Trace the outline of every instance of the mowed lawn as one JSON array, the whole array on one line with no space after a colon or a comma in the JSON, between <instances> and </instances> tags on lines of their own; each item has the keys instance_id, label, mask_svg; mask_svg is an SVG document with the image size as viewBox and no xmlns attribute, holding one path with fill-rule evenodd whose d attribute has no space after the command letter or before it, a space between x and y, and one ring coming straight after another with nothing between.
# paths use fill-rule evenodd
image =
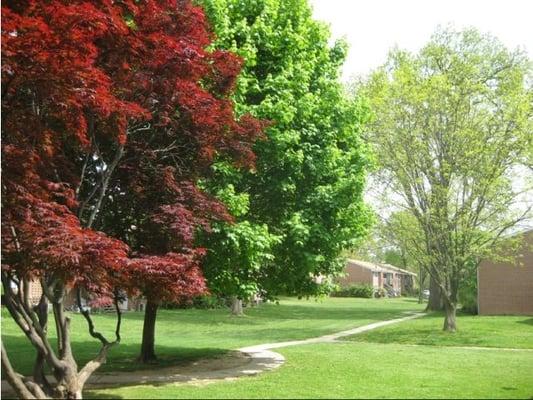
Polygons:
<instances>
[{"instance_id":1,"label":"mowed lawn","mask_svg":"<svg viewBox=\"0 0 533 400\"><path fill-rule=\"evenodd\" d=\"M343 339L343 342L306 345L275 349L286 357L286 363L276 370L249 377L211 383L146 385L87 391L84 396L95 398L533 398L533 326L531 317L478 317L458 315L459 332L452 334L441 332L442 315L433 314L415 320L407 321ZM246 310L247 317L230 317L226 310L167 310L160 313L157 331L158 351L163 364L187 362L200 357L221 355L227 350L254 344L314 337L373 322L404 316L406 311L420 311L424 308L411 299L362 299L333 298L320 301L310 300L282 299L279 305L267 304ZM114 350L104 370L127 370L141 367L134 361L139 348L142 317L141 313L128 313L125 318L123 343ZM8 345L8 351L15 363L25 369L30 367L33 355L4 313L2 333ZM98 349L86 333L79 315L73 314L75 328L74 347L79 359L85 359ZM112 316L98 314L94 320L108 331L112 330ZM468 348L464 346L494 347L494 349Z\"/></svg>"},{"instance_id":2,"label":"mowed lawn","mask_svg":"<svg viewBox=\"0 0 533 400\"><path fill-rule=\"evenodd\" d=\"M275 349L286 357L286 363L279 369L252 377L201 385L177 384L135 386L89 392L89 396L109 398L528 398L533 398L533 331L532 317L486 317L458 315L459 332L453 334L441 332L442 315L433 314L422 318L404 322L350 337L338 343L317 344Z\"/></svg>"},{"instance_id":3,"label":"mowed lawn","mask_svg":"<svg viewBox=\"0 0 533 400\"><path fill-rule=\"evenodd\" d=\"M88 397L103 398L199 398L414 398L533 398L533 352L515 352L495 350L470 350L429 346L414 347L404 345L349 342L308 345L275 349L286 357L286 363L277 370L250 377L204 385L178 384L136 386L87 392Z\"/></svg>"},{"instance_id":4,"label":"mowed lawn","mask_svg":"<svg viewBox=\"0 0 533 400\"><path fill-rule=\"evenodd\" d=\"M303 299L283 298L278 304L272 303L263 304L257 307L245 308L245 317L232 317L227 309L199 310L159 310L156 328L156 351L160 359L160 366L190 362L198 358L219 356L228 350L250 345L271 342L310 338L378 321L403 316L405 311L420 310L424 308L413 299L357 299L349 298ZM127 370L143 369L147 367L135 361L140 349L143 320L143 313L137 312L124 313L122 329L122 343L111 350L107 363L98 371ZM22 373L30 373L35 353L12 320L6 310L2 308L2 337L5 342L8 354L15 368ZM74 354L80 365L96 355L99 348L98 342L89 336L85 321L80 314L70 313L72 320L72 338ZM94 314L96 329L113 339L115 318L113 314ZM48 334L55 339L55 327L51 319Z\"/></svg>"},{"instance_id":5,"label":"mowed lawn","mask_svg":"<svg viewBox=\"0 0 533 400\"><path fill-rule=\"evenodd\" d=\"M442 331L444 315L440 313L433 313L418 319L407 321L397 325L393 325L349 337L348 340L361 342L382 343L393 343L417 345L465 346L500 348L533 349L533 316L478 316L459 314L458 323L458 331L453 334ZM533 377L533 365L529 365Z\"/></svg>"}]
</instances>

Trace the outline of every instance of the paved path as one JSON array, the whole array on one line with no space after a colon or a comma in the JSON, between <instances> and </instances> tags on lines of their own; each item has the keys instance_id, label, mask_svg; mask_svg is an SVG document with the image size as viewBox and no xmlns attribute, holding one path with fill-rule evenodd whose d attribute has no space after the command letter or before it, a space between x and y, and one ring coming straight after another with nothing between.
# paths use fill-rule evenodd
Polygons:
<instances>
[{"instance_id":1,"label":"paved path","mask_svg":"<svg viewBox=\"0 0 533 400\"><path fill-rule=\"evenodd\" d=\"M239 351L250 354L261 351L297 345L301 345L317 343L332 342L343 337L354 335L388 325L393 324L412 319L425 315L424 313L413 313L409 312L411 315L404 317L391 320L382 321L347 330L331 334L309 339L293 341L270 343L246 347L238 349Z\"/></svg>"},{"instance_id":2,"label":"paved path","mask_svg":"<svg viewBox=\"0 0 533 400\"><path fill-rule=\"evenodd\" d=\"M233 379L243 376L255 375L259 373L277 368L283 364L285 360L281 354L271 351L273 349L291 346L328 342L333 342L340 338L360 333L388 325L420 317L424 313L408 313L411 315L400 318L378 322L339 332L314 338L302 340L262 344L238 349L220 359L203 359L185 366L176 366L142 371L99 373L92 375L86 385L86 389L105 388L109 387L155 383L186 382L202 384L215 380L226 379ZM8 395L13 392L6 381L2 381L2 396Z\"/></svg>"}]
</instances>

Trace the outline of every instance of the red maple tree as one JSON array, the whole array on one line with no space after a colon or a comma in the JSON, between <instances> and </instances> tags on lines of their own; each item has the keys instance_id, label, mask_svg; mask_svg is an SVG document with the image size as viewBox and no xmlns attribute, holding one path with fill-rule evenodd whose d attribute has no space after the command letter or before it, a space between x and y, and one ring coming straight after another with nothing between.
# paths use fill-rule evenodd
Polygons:
<instances>
[{"instance_id":1,"label":"red maple tree","mask_svg":"<svg viewBox=\"0 0 533 400\"><path fill-rule=\"evenodd\" d=\"M140 289L149 295L158 292L158 299L194 295L206 290L198 263L203 250L193 248L194 229L207 226L212 218L230 218L221 205L201 192L195 183L216 156L227 156L242 166L254 163L250 144L259 136L263 124L248 116L235 120L230 95L241 61L231 53L205 51L211 41L202 10L185 1L113 1L29 0L2 2L2 209L2 281L7 309L38 353L33 376L24 378L14 372L2 344L2 367L8 381L21 398L57 397L78 399L88 376L104 362L109 348L120 341L119 288ZM78 370L69 344L69 318L64 311L65 292L73 286L81 298L82 291L113 299L118 315L115 341L110 341L96 330L88 312L84 312L91 335L103 343L99 356ZM57 351L47 340L47 302L51 302L58 331ZM44 292L37 307L30 301L29 283L38 280ZM49 381L44 374L45 364L52 370L56 382ZM138 230L132 235L131 217L138 219ZM107 222L121 222L112 230Z\"/></svg>"}]
</instances>

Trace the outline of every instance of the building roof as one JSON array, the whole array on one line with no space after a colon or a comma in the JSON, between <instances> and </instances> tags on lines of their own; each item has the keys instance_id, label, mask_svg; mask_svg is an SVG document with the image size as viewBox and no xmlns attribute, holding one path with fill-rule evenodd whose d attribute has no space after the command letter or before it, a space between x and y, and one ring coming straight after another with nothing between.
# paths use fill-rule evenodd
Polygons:
<instances>
[{"instance_id":1,"label":"building roof","mask_svg":"<svg viewBox=\"0 0 533 400\"><path fill-rule=\"evenodd\" d=\"M383 264L373 263L365 261L360 260L348 259L347 262L349 264L356 265L369 270L373 272L394 272L413 276L417 276L417 274L410 271L393 266L389 264Z\"/></svg>"},{"instance_id":2,"label":"building roof","mask_svg":"<svg viewBox=\"0 0 533 400\"><path fill-rule=\"evenodd\" d=\"M355 265L369 270L373 272L381 272L385 271L385 269L376 264L369 262L360 260L348 259L347 261L348 265Z\"/></svg>"},{"instance_id":3,"label":"building roof","mask_svg":"<svg viewBox=\"0 0 533 400\"><path fill-rule=\"evenodd\" d=\"M417 276L417 274L407 270L388 264L380 264L381 266L386 268L390 270L396 271L401 273L410 275L415 276Z\"/></svg>"}]
</instances>

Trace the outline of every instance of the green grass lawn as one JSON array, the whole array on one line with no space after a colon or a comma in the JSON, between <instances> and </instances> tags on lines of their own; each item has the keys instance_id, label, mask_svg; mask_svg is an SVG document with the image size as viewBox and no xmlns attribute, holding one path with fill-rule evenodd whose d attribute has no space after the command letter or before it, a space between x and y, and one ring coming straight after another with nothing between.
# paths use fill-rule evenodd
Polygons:
<instances>
[{"instance_id":1,"label":"green grass lawn","mask_svg":"<svg viewBox=\"0 0 533 400\"><path fill-rule=\"evenodd\" d=\"M458 332L452 333L442 331L442 327L444 315L439 313L433 313L422 318L408 321L400 324L388 326L361 334L350 337L346 339L361 342L429 345L448 346L468 346L514 348L533 349L533 316L486 316L458 315Z\"/></svg>"},{"instance_id":2,"label":"green grass lawn","mask_svg":"<svg viewBox=\"0 0 533 400\"><path fill-rule=\"evenodd\" d=\"M533 326L531 317L479 317L458 315L458 333L441 333L442 315L432 315L381 328L334 343L306 345L277 349L286 359L286 363L276 370L249 377L206 384L161 384L88 391L85 396L97 398L423 398L533 398L533 350ZM256 344L314 337L378 321L399 317L406 311L420 311L423 307L411 299L362 299L332 298L324 301L283 299L280 304L266 304L246 310L247 317L231 317L226 310L169 310L160 312L157 328L157 349L165 364L188 361L200 357L219 355L230 349ZM102 370L129 370L141 367L134 361L139 349L142 313L128 313L125 317L122 344L111 352L110 362ZM4 313L2 334L8 346L8 352L16 366L26 371L30 368L33 353ZM97 345L88 337L80 315L73 315L75 353L78 359L86 360L97 351ZM112 332L112 315L96 315L95 321L105 332ZM522 349L518 350L452 348L448 346L479 346Z\"/></svg>"},{"instance_id":3,"label":"green grass lawn","mask_svg":"<svg viewBox=\"0 0 533 400\"><path fill-rule=\"evenodd\" d=\"M278 349L286 358L286 363L277 370L261 374L256 377L246 377L231 381L213 383L201 386L186 384L170 384L158 386L147 385L95 391L88 394L97 398L298 398L531 398L533 394L533 352L527 351L516 352L493 350L470 350L429 346L417 347L403 345L348 342L308 345Z\"/></svg>"},{"instance_id":4,"label":"green grass lawn","mask_svg":"<svg viewBox=\"0 0 533 400\"><path fill-rule=\"evenodd\" d=\"M232 317L226 309L202 310L159 310L156 328L156 351L160 358L160 366L190 361L196 358L218 356L228 350L255 344L310 338L377 321L398 317L405 311L423 309L414 299L367 299L330 298L322 300L312 300L282 299L279 304L270 303L245 309L246 317ZM131 370L147 367L135 362L140 348L143 319L143 313L130 312L124 314L121 344L111 350L107 363L98 371ZM8 354L14 366L20 373L30 373L35 353L9 316L7 310L2 309L2 337L5 342ZM78 314L72 314L72 339L74 353L79 365L87 361L95 355L99 349L98 342L88 335L84 319ZM115 318L113 314L95 314L94 318L96 329L113 338ZM55 328L52 321L50 325L50 336L54 338Z\"/></svg>"},{"instance_id":5,"label":"green grass lawn","mask_svg":"<svg viewBox=\"0 0 533 400\"><path fill-rule=\"evenodd\" d=\"M533 347L533 329L530 317L485 317L458 315L459 332L453 334L441 332L442 314L432 314L425 317L377 329L360 335L356 335L340 343L306 345L277 349L286 359L286 363L277 370L251 377L205 385L177 384L136 386L88 392L89 396L109 398L533 398L533 351L527 350ZM477 349L453 348L448 346L480 346L505 348L514 347L522 350Z\"/></svg>"}]
</instances>

